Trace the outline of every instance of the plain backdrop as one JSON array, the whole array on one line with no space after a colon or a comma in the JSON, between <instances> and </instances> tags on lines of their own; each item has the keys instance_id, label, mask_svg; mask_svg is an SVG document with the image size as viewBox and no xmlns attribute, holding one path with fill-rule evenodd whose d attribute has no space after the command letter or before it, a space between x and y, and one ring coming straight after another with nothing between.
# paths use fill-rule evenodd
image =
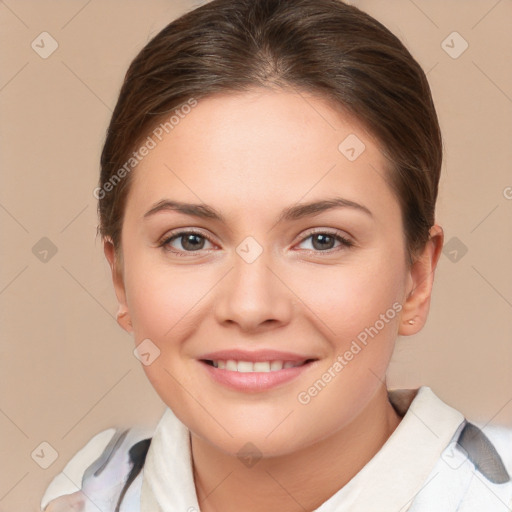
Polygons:
<instances>
[{"instance_id":1,"label":"plain backdrop","mask_svg":"<svg viewBox=\"0 0 512 512\"><path fill-rule=\"evenodd\" d=\"M1 172L0 205L1 252L0 277L1 367L0 416L1 439L0 510L12 512L37 511L44 489L72 455L99 431L115 425L156 425L165 407L151 387L133 353L133 340L115 322L117 305L100 240L96 235L96 201L92 193L97 183L102 141L127 65L148 40L175 17L199 4L184 0L114 1L0 0L0 160ZM391 388L413 388L427 384L443 399L474 421L512 425L512 177L511 168L512 154L512 2L508 0L358 0L351 2L376 17L401 39L428 74L441 124L446 148L436 219L445 229L446 243L437 271L428 325L416 336L399 338L388 376ZM42 449L48 465L53 449L57 458L45 469L41 467Z\"/></svg>"}]
</instances>

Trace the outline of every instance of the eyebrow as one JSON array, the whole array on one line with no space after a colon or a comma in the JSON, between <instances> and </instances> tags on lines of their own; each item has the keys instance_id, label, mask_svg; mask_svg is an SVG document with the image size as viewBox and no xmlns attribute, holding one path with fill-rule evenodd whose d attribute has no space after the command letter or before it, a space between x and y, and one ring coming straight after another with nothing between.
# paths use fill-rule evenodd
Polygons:
<instances>
[{"instance_id":1,"label":"eyebrow","mask_svg":"<svg viewBox=\"0 0 512 512\"><path fill-rule=\"evenodd\" d=\"M350 200L338 197L298 204L284 209L278 218L278 222L297 220L302 218L316 215L328 210L339 208L350 208L364 213L373 218L372 212L365 206ZM168 199L164 199L155 204L151 209L144 214L144 220L159 212L166 211L175 211L184 214L200 218L215 220L226 223L223 215L213 207L205 204L200 204L186 203Z\"/></svg>"}]
</instances>

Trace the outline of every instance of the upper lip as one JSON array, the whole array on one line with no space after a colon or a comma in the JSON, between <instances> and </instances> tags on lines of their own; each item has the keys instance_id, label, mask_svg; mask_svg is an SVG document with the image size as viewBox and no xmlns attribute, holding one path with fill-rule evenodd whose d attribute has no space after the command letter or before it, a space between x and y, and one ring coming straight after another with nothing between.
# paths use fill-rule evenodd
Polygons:
<instances>
[{"instance_id":1,"label":"upper lip","mask_svg":"<svg viewBox=\"0 0 512 512\"><path fill-rule=\"evenodd\" d=\"M263 349L251 351L236 349L228 349L224 350L208 353L201 356L197 359L210 361L229 360L254 362L277 361L284 361L301 362L318 358L306 355L283 351L278 351L270 349Z\"/></svg>"}]
</instances>

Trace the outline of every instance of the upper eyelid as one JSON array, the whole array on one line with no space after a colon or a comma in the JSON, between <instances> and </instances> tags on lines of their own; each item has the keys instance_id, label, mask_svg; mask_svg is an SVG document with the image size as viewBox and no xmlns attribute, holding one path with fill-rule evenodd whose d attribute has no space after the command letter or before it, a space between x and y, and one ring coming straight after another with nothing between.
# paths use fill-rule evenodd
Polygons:
<instances>
[{"instance_id":1,"label":"upper eyelid","mask_svg":"<svg viewBox=\"0 0 512 512\"><path fill-rule=\"evenodd\" d=\"M179 228L179 229L168 232L162 236L160 240L163 242L172 238L179 238L187 234L195 234L201 236L206 239L213 243L212 236L206 234L198 228Z\"/></svg>"}]
</instances>

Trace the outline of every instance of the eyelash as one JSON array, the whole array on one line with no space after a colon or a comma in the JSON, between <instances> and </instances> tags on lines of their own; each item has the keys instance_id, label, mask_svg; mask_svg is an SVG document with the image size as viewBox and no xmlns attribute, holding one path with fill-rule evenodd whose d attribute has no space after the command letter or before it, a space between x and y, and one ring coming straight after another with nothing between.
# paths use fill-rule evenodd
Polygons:
<instances>
[{"instance_id":1,"label":"eyelash","mask_svg":"<svg viewBox=\"0 0 512 512\"><path fill-rule=\"evenodd\" d=\"M165 251L166 251L181 257L186 257L190 254L198 253L202 250L192 251L180 251L170 248L169 243L186 235L193 234L205 239L209 241L210 243L215 244L211 238L200 232L193 230L183 230L185 231L171 232L169 236L165 236L157 245ZM307 251L322 254L322 253L331 254L338 251L341 247L345 249L351 248L355 243L343 236L337 231L322 230L320 231L311 232L299 241L299 245L309 238L315 235L321 234L330 236L341 243L341 246L323 251L311 249L307 249Z\"/></svg>"}]
</instances>

